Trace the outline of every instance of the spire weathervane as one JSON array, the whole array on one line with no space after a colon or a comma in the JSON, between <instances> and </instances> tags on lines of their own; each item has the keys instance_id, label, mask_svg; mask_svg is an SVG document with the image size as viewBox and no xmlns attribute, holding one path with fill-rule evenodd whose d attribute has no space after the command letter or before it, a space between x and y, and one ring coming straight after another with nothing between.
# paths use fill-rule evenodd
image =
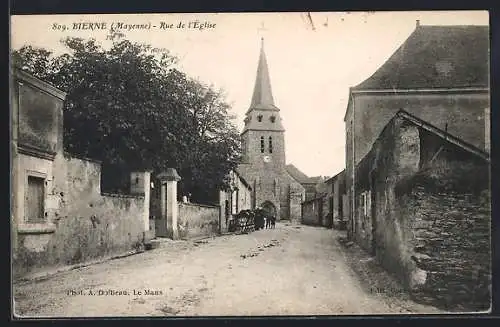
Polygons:
<instances>
[{"instance_id":1,"label":"spire weathervane","mask_svg":"<svg viewBox=\"0 0 500 327\"><path fill-rule=\"evenodd\" d=\"M264 33L262 33L268 30L265 26L264 22L261 22L261 24L259 28L258 27L258 31L261 36L261 45L263 45L264 39Z\"/></svg>"}]
</instances>

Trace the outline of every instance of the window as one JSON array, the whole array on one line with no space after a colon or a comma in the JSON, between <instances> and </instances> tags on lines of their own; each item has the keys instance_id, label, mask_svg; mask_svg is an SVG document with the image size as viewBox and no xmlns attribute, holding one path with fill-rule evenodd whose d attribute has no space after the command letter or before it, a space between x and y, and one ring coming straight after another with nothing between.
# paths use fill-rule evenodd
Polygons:
<instances>
[{"instance_id":1,"label":"window","mask_svg":"<svg viewBox=\"0 0 500 327\"><path fill-rule=\"evenodd\" d=\"M259 115L257 116L258 122L262 122L262 120L263 116L261 115Z\"/></svg>"},{"instance_id":2,"label":"window","mask_svg":"<svg viewBox=\"0 0 500 327\"><path fill-rule=\"evenodd\" d=\"M264 138L262 135L260 140L261 142L261 153L264 153L265 151L265 145Z\"/></svg>"},{"instance_id":3,"label":"window","mask_svg":"<svg viewBox=\"0 0 500 327\"><path fill-rule=\"evenodd\" d=\"M272 153L273 151L272 138L273 137L269 136L269 153Z\"/></svg>"},{"instance_id":4,"label":"window","mask_svg":"<svg viewBox=\"0 0 500 327\"><path fill-rule=\"evenodd\" d=\"M363 215L366 217L370 215L371 203L371 193L370 191L366 191L361 193L361 203Z\"/></svg>"},{"instance_id":5,"label":"window","mask_svg":"<svg viewBox=\"0 0 500 327\"><path fill-rule=\"evenodd\" d=\"M270 119L271 123L274 123L276 119L276 117L275 116L271 116Z\"/></svg>"},{"instance_id":6,"label":"window","mask_svg":"<svg viewBox=\"0 0 500 327\"><path fill-rule=\"evenodd\" d=\"M225 210L226 216L229 216L230 212L230 209L229 200L225 200Z\"/></svg>"},{"instance_id":7,"label":"window","mask_svg":"<svg viewBox=\"0 0 500 327\"><path fill-rule=\"evenodd\" d=\"M247 151L247 147L246 142L243 138L241 142L242 153L245 158Z\"/></svg>"},{"instance_id":8,"label":"window","mask_svg":"<svg viewBox=\"0 0 500 327\"><path fill-rule=\"evenodd\" d=\"M366 211L365 216L371 216L371 191L367 191L366 194Z\"/></svg>"},{"instance_id":9,"label":"window","mask_svg":"<svg viewBox=\"0 0 500 327\"><path fill-rule=\"evenodd\" d=\"M231 195L232 213L233 214L237 214L238 212L238 207L237 200L238 202L237 195L237 191L235 190L233 190Z\"/></svg>"},{"instance_id":10,"label":"window","mask_svg":"<svg viewBox=\"0 0 500 327\"><path fill-rule=\"evenodd\" d=\"M25 221L28 223L43 223L45 220L45 208L44 204L45 194L45 178L29 175L28 177L25 200Z\"/></svg>"}]
</instances>

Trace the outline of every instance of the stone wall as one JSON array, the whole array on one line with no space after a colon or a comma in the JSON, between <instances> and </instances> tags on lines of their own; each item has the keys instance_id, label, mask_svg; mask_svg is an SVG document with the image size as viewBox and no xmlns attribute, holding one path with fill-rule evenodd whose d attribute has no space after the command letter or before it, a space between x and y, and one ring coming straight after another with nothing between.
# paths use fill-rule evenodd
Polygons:
<instances>
[{"instance_id":1,"label":"stone wall","mask_svg":"<svg viewBox=\"0 0 500 327\"><path fill-rule=\"evenodd\" d=\"M289 200L290 205L289 212L290 221L294 223L300 223L300 221L302 213L301 203L304 196L304 189L299 185L295 184L291 184L289 188L290 189Z\"/></svg>"},{"instance_id":2,"label":"stone wall","mask_svg":"<svg viewBox=\"0 0 500 327\"><path fill-rule=\"evenodd\" d=\"M485 149L489 143L485 141L486 130L485 109L489 107L489 93L485 91L476 92L414 94L354 94L347 110L345 119L346 141L346 192L348 196L349 206L353 207L353 201L357 195L354 191L353 170L367 154L373 146L375 141L387 124L398 110L403 109L419 118L432 124L441 129L447 129L448 132L481 149ZM357 228L356 221L351 221L351 215L348 224L348 236L353 238L352 231Z\"/></svg>"},{"instance_id":3,"label":"stone wall","mask_svg":"<svg viewBox=\"0 0 500 327\"><path fill-rule=\"evenodd\" d=\"M53 173L49 178L51 182L48 189L48 196L46 201L47 219L47 226L54 226L49 230L44 230L38 226L18 225L18 235L17 250L15 255L14 266L15 275L18 276L37 269L53 266L62 266L84 262L104 256L117 254L136 249L141 247L145 229L143 215L146 203L143 196L134 196L107 194L101 194L100 187L100 164L96 162L67 156L59 156L53 161L54 166Z\"/></svg>"},{"instance_id":4,"label":"stone wall","mask_svg":"<svg viewBox=\"0 0 500 327\"><path fill-rule=\"evenodd\" d=\"M345 229L348 216L347 217L348 209L347 204L348 206L347 199L345 193L345 171L343 171L334 179L332 189L333 187L333 214L332 212L333 227L337 229Z\"/></svg>"},{"instance_id":5,"label":"stone wall","mask_svg":"<svg viewBox=\"0 0 500 327\"><path fill-rule=\"evenodd\" d=\"M179 203L178 224L179 237L183 239L193 239L214 236L219 234L220 214L220 206L212 206L190 203Z\"/></svg>"},{"instance_id":6,"label":"stone wall","mask_svg":"<svg viewBox=\"0 0 500 327\"><path fill-rule=\"evenodd\" d=\"M302 224L308 225L321 226L322 222L322 218L320 214L321 213L321 209L323 205L323 198L316 198L318 199L313 199L302 203Z\"/></svg>"},{"instance_id":7,"label":"stone wall","mask_svg":"<svg viewBox=\"0 0 500 327\"><path fill-rule=\"evenodd\" d=\"M18 70L12 70L12 81L11 133L12 143L12 235L13 273L16 278L28 272L51 266L61 266L83 262L96 258L128 251L142 246L144 234L148 228L148 209L149 189L143 188L144 192L140 192L140 183L134 185L134 192L145 194L134 196L121 196L110 194L101 194L101 163L92 160L65 155L63 151L63 114L62 110L65 94L51 85ZM138 172L135 175L144 187L146 174Z\"/></svg>"},{"instance_id":8,"label":"stone wall","mask_svg":"<svg viewBox=\"0 0 500 327\"><path fill-rule=\"evenodd\" d=\"M490 223L489 200L480 194L488 193L489 179L489 164L479 157L397 116L386 127L370 151L357 167L355 221L355 240L366 250L375 254L377 259L388 271L392 273L411 291L416 300L431 303L449 310L458 308L473 309L485 309L489 306L488 297L488 287L490 264ZM365 210L363 194L371 201Z\"/></svg>"},{"instance_id":9,"label":"stone wall","mask_svg":"<svg viewBox=\"0 0 500 327\"><path fill-rule=\"evenodd\" d=\"M416 300L438 306L447 309L480 310L488 310L490 305L491 265L490 245L491 217L489 195L487 191L481 195L452 192L437 192L423 186L416 186L410 193L400 200L406 204L405 218L410 219L413 236L409 243L413 251L412 259L426 277L425 282L415 287L413 293Z\"/></svg>"},{"instance_id":10,"label":"stone wall","mask_svg":"<svg viewBox=\"0 0 500 327\"><path fill-rule=\"evenodd\" d=\"M323 196L320 204L322 206L321 211L321 215L320 219L321 223L321 226L326 227L332 227L333 222L331 218L334 216L331 213L329 216L329 199L327 196Z\"/></svg>"}]
</instances>

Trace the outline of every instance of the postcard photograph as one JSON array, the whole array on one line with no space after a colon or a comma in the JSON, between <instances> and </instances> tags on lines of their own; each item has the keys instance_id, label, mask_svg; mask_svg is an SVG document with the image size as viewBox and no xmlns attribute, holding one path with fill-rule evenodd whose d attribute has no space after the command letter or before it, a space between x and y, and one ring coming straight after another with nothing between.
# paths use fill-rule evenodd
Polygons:
<instances>
[{"instance_id":1,"label":"postcard photograph","mask_svg":"<svg viewBox=\"0 0 500 327\"><path fill-rule=\"evenodd\" d=\"M490 85L490 45L488 11L319 12L50 15L11 15L10 98L12 311L14 318L256 316L426 315L491 312Z\"/></svg>"}]
</instances>

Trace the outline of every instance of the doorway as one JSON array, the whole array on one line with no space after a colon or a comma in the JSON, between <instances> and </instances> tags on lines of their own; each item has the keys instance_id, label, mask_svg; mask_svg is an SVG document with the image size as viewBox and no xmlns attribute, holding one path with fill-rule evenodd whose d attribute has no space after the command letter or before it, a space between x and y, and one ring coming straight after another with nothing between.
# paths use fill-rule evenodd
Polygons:
<instances>
[{"instance_id":1,"label":"doorway","mask_svg":"<svg viewBox=\"0 0 500 327\"><path fill-rule=\"evenodd\" d=\"M270 201L266 201L261 204L262 209L265 211L266 215L273 216L277 218L275 219L279 218L277 216L277 210L275 205Z\"/></svg>"}]
</instances>

